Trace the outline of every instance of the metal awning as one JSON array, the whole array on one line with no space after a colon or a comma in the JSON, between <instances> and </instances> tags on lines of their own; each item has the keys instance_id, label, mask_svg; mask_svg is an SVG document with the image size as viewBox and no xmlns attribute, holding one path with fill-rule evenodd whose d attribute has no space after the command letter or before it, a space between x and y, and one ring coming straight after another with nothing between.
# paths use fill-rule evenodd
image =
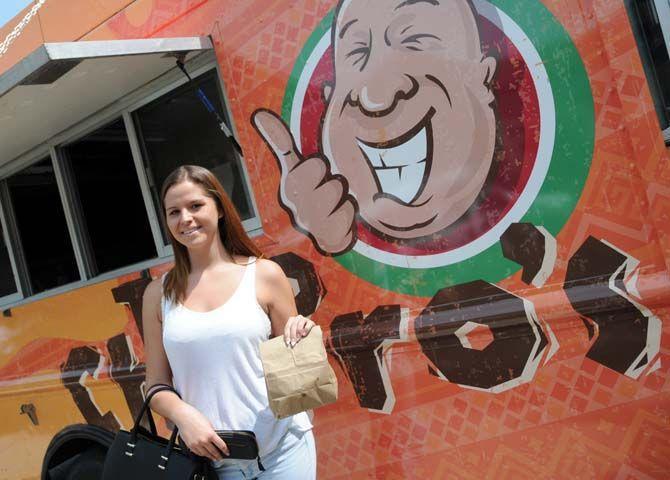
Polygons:
<instances>
[{"instance_id":1,"label":"metal awning","mask_svg":"<svg viewBox=\"0 0 670 480\"><path fill-rule=\"evenodd\" d=\"M213 49L212 43L208 37L183 37L101 41L82 41L44 44L0 76L0 166L8 162L108 105L175 67L175 54L185 54L188 59L200 52Z\"/></svg>"}]
</instances>

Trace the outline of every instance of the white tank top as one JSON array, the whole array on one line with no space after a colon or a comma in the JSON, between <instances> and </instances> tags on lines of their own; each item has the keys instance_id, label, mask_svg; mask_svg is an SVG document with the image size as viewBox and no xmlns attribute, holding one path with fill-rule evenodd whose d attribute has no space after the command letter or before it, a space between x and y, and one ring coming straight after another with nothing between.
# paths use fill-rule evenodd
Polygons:
<instances>
[{"instance_id":1,"label":"white tank top","mask_svg":"<svg viewBox=\"0 0 670 480\"><path fill-rule=\"evenodd\" d=\"M163 296L161 303L163 323L163 343L173 375L173 383L185 402L193 406L209 419L215 429L250 430L257 435L260 457L272 451L289 428L305 432L313 427L306 411L278 421L270 409L258 345L271 337L271 322L257 300L255 286L256 263L254 257L246 267L239 285L229 300L219 307L208 312L196 312L188 309L181 304L175 304Z\"/></svg>"}]
</instances>

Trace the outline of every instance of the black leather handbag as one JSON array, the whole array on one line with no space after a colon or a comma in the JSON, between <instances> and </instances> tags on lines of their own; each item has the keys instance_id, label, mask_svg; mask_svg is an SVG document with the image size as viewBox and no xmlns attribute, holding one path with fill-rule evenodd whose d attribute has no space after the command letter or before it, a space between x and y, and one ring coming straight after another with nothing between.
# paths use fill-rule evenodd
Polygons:
<instances>
[{"instance_id":1,"label":"black leather handbag","mask_svg":"<svg viewBox=\"0 0 670 480\"><path fill-rule=\"evenodd\" d=\"M175 425L169 440L160 437L157 433L155 425L149 406L151 398L158 392L168 390L178 394L175 389L167 385L159 385L152 388L147 396L140 412L135 420L133 428L129 431L119 430L106 456L103 471L102 480L217 480L217 475L213 470L207 458L195 455L186 448L177 444L178 429ZM140 424L145 412L148 416L150 431L140 425Z\"/></svg>"}]
</instances>

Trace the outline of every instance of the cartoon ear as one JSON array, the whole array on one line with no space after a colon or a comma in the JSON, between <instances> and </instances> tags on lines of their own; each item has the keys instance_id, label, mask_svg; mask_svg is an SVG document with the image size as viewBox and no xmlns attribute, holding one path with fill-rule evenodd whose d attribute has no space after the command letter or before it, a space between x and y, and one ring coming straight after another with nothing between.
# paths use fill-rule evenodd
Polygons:
<instances>
[{"instance_id":1,"label":"cartoon ear","mask_svg":"<svg viewBox=\"0 0 670 480\"><path fill-rule=\"evenodd\" d=\"M324 99L326 103L330 102L331 97L333 90L333 84L330 82L324 82L323 87L323 93Z\"/></svg>"},{"instance_id":2,"label":"cartoon ear","mask_svg":"<svg viewBox=\"0 0 670 480\"><path fill-rule=\"evenodd\" d=\"M496 70L497 63L494 57L488 56L490 57L484 57L481 62L482 70L482 77L481 81L488 89Z\"/></svg>"}]
</instances>

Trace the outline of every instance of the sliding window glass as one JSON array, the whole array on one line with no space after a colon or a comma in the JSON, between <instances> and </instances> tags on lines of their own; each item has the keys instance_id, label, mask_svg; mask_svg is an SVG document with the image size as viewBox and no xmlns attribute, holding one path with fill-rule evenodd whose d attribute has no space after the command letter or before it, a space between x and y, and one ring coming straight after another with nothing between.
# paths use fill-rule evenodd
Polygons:
<instances>
[{"instance_id":1,"label":"sliding window glass","mask_svg":"<svg viewBox=\"0 0 670 480\"><path fill-rule=\"evenodd\" d=\"M153 198L163 230L163 237L167 244L164 216L160 209L159 195L163 181L172 170L181 165L190 164L202 166L211 170L217 177L232 200L244 221L255 216L240 161L232 141L219 126L216 116L208 111L203 96L209 101L220 117L230 125L225 114L219 89L216 70L210 70L182 86L156 99L134 112L134 119L144 158L153 179L152 192Z\"/></svg>"},{"instance_id":2,"label":"sliding window glass","mask_svg":"<svg viewBox=\"0 0 670 480\"><path fill-rule=\"evenodd\" d=\"M17 227L20 244L25 260L30 288L29 294L34 294L79 280L80 278L52 163L50 157L28 167L7 179L12 211Z\"/></svg>"},{"instance_id":3,"label":"sliding window glass","mask_svg":"<svg viewBox=\"0 0 670 480\"><path fill-rule=\"evenodd\" d=\"M17 293L18 291L9 255L9 251L5 239L4 231L0 223L0 298Z\"/></svg>"},{"instance_id":4,"label":"sliding window glass","mask_svg":"<svg viewBox=\"0 0 670 480\"><path fill-rule=\"evenodd\" d=\"M649 86L661 124L661 129L670 129L670 0L623 0L628 10L632 28L638 47Z\"/></svg>"},{"instance_id":5,"label":"sliding window glass","mask_svg":"<svg viewBox=\"0 0 670 480\"><path fill-rule=\"evenodd\" d=\"M72 184L69 188L87 255L90 271L93 276L156 257L156 250L136 170L123 121L119 119L62 148L65 170L69 172Z\"/></svg>"}]
</instances>

